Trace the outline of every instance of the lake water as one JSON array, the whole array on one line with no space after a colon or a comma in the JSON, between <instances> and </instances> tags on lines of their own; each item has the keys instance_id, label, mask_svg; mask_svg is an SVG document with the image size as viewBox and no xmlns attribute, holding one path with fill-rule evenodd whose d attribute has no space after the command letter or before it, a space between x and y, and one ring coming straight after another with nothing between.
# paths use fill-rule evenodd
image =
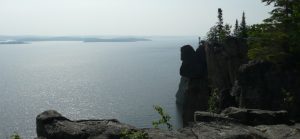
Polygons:
<instances>
[{"instance_id":1,"label":"lake water","mask_svg":"<svg viewBox=\"0 0 300 139\"><path fill-rule=\"evenodd\" d=\"M153 41L139 42L111 43L54 42L34 42L30 44L6 45L0 45L0 138L6 139L15 131L19 133L24 139L35 137L35 119L38 114L48 109L52 109L56 110L65 116L73 120L84 119L108 119L115 118L123 122L139 127L151 127L153 120L159 119L159 115L153 110L153 105L161 105L172 117L172 124L177 128L181 126L181 120L176 107L175 100L175 96L178 86L180 78L179 73L180 63L180 47L185 44L190 44L195 46L197 43L197 37L153 37Z\"/></svg>"}]
</instances>

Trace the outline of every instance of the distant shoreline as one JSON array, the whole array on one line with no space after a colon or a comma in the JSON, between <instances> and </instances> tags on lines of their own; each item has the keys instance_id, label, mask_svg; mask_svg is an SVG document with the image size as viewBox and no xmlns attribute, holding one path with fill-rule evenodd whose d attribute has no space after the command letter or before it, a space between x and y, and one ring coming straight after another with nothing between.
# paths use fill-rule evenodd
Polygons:
<instances>
[{"instance_id":1,"label":"distant shoreline","mask_svg":"<svg viewBox=\"0 0 300 139\"><path fill-rule=\"evenodd\" d=\"M125 37L111 38L107 38L89 37L77 37L69 36L51 37L43 37L35 36L37 37L19 36L0 36L0 44L26 44L31 42L50 41L80 41L85 43L98 42L129 42L148 41L152 41L152 40L144 38L136 37L138 38L132 37Z\"/></svg>"}]
</instances>

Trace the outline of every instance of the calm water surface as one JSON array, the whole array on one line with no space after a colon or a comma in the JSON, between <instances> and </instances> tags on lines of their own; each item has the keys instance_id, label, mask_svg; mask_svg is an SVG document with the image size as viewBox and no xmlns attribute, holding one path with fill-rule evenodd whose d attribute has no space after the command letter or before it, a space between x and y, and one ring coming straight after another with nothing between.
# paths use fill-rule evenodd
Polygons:
<instances>
[{"instance_id":1,"label":"calm water surface","mask_svg":"<svg viewBox=\"0 0 300 139\"><path fill-rule=\"evenodd\" d=\"M71 42L35 42L30 44L8 45L0 45L0 138L7 138L15 131L19 133L25 139L35 137L35 119L36 115L48 109L52 109L56 110L66 117L76 120L81 119L94 119L115 118L123 122L139 127L151 127L152 121L159 118L158 114L153 110L153 105L160 105L171 115L173 124L177 128L181 126L180 116L178 113L175 102L175 94L177 90L180 78L179 76L180 58L180 46L187 44L196 45L197 41L196 37L166 37L164 38L152 38L154 41L141 42L119 43L93 43Z\"/></svg>"}]
</instances>

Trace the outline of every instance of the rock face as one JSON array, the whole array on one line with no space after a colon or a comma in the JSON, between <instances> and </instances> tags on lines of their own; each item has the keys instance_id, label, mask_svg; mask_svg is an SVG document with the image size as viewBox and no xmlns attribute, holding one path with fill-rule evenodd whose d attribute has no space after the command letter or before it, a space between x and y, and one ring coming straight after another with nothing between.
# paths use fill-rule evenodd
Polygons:
<instances>
[{"instance_id":1,"label":"rock face","mask_svg":"<svg viewBox=\"0 0 300 139\"><path fill-rule=\"evenodd\" d=\"M156 139L225 139L295 139L300 139L300 125L296 124L297 125L290 126L282 124L271 125L267 125L249 126L227 120L213 120L201 122L194 123L187 127L180 129L176 131L169 131L157 129L150 128L144 129L138 129L132 126L118 122L117 120L85 120L73 121L66 118L57 112L52 110L48 110L38 115L36 120L37 126L37 139L119 139L121 131L128 130L142 131L148 134L149 138ZM229 119L231 119L223 115L219 115L219 117L223 117ZM203 112L204 115L209 116L209 114Z\"/></svg>"},{"instance_id":2,"label":"rock face","mask_svg":"<svg viewBox=\"0 0 300 139\"><path fill-rule=\"evenodd\" d=\"M193 120L193 116L195 111L200 110L207 110L208 106L207 99L208 101L209 94L208 81L200 78L192 78L190 79L185 77L181 77L181 81L180 82L178 91L176 95L177 99L177 105L180 105L182 108L182 114L183 124L184 126L188 124L188 122L194 121Z\"/></svg>"},{"instance_id":3,"label":"rock face","mask_svg":"<svg viewBox=\"0 0 300 139\"><path fill-rule=\"evenodd\" d=\"M300 96L300 90L299 83L300 85L299 77L300 77L298 72L285 70L280 69L273 64L268 62L260 61L250 61L249 63L241 66L239 70L237 80L231 92L235 97L240 107L256 109L276 110L285 109L289 110L291 114L290 116L294 118L300 117Z\"/></svg>"},{"instance_id":4,"label":"rock face","mask_svg":"<svg viewBox=\"0 0 300 139\"><path fill-rule=\"evenodd\" d=\"M272 69L272 64L268 62L258 61L252 61L247 64L241 66L239 72L238 83L237 83L240 87L240 93L232 92L235 94L239 94L239 106L241 107L259 109L268 109L277 110L281 108L280 104L283 104L283 98L284 98L281 92L281 86L278 79L275 79L279 77L278 76L274 76L275 73L270 72ZM272 78L274 79L269 79Z\"/></svg>"},{"instance_id":5,"label":"rock face","mask_svg":"<svg viewBox=\"0 0 300 139\"><path fill-rule=\"evenodd\" d=\"M220 90L223 90L230 89L234 83L236 79L238 70L241 65L247 63L247 46L246 41L234 38L227 38L223 45L217 44L206 43L204 44L205 50L207 63L208 73L208 77L210 82L210 86L217 88Z\"/></svg>"},{"instance_id":6,"label":"rock face","mask_svg":"<svg viewBox=\"0 0 300 139\"><path fill-rule=\"evenodd\" d=\"M289 117L300 122L300 72L294 69L288 69L289 65L279 66L269 62L261 61L248 61L247 56L247 45L245 40L229 37L222 44L207 42L202 42L196 51L190 46L184 46L181 48L182 60L182 64L180 72L182 77L179 90L178 91L177 99L181 97L180 104L184 104L183 111L183 115L189 118L183 118L189 121L192 119L192 115L195 110L206 110L207 104L206 102L211 94L211 90L217 89L217 111L219 112L228 107L239 107L252 109L275 110L280 110L284 109L289 111Z\"/></svg>"},{"instance_id":7,"label":"rock face","mask_svg":"<svg viewBox=\"0 0 300 139\"><path fill-rule=\"evenodd\" d=\"M191 78L197 78L203 76L204 76L205 72L204 74L205 71L202 70L206 68L203 68L202 65L203 59L200 59L204 56L201 57L199 56L193 48L193 47L189 45L184 45L186 46L181 47L181 56L182 64L180 68L180 75L184 77Z\"/></svg>"},{"instance_id":8,"label":"rock face","mask_svg":"<svg viewBox=\"0 0 300 139\"><path fill-rule=\"evenodd\" d=\"M183 123L184 127L189 122L193 121L193 116L195 111L198 110L206 110L208 107L207 101L209 96L209 90L207 76L207 71L204 47L199 47L195 52L194 50L190 45L186 45L181 48L181 56L182 64L180 70L180 75L182 76L180 81L179 88L177 92L176 97L177 104L182 106L183 110L182 109L183 115L182 114L183 119Z\"/></svg>"},{"instance_id":9,"label":"rock face","mask_svg":"<svg viewBox=\"0 0 300 139\"><path fill-rule=\"evenodd\" d=\"M204 80L200 78L192 78L194 79L189 79L187 90L184 92L186 101L185 102L183 106L183 118L182 116L183 121L183 125L186 126L188 123L189 122L193 121L193 116L195 111L200 110L207 110L208 106L207 99L208 101L209 94L209 90L207 86L207 81Z\"/></svg>"},{"instance_id":10,"label":"rock face","mask_svg":"<svg viewBox=\"0 0 300 139\"><path fill-rule=\"evenodd\" d=\"M213 88L218 88L220 91L219 98L220 96L220 103L219 109L226 108L230 106L237 106L235 99L230 93L233 85L236 78L239 66L247 62L246 54L247 52L247 46L245 41L240 40L233 38L228 38L224 45L211 44L203 42L197 49L196 52L190 45L186 45L181 48L181 56L182 64L180 70L181 79L178 91L176 96L178 104L183 104L183 121L184 125L193 120L193 115L195 111L200 110L208 110L208 99L210 95L210 90Z\"/></svg>"},{"instance_id":11,"label":"rock face","mask_svg":"<svg viewBox=\"0 0 300 139\"><path fill-rule=\"evenodd\" d=\"M229 107L222 111L221 114L215 114L215 113L196 111L194 117L195 117L195 121L207 122L214 121L219 121L235 123L240 123L240 124L253 126L260 125L270 125L285 124L290 125L294 124L294 123L290 121L288 116L288 112L283 110L279 111L273 111L254 109L245 109L241 108Z\"/></svg>"}]
</instances>

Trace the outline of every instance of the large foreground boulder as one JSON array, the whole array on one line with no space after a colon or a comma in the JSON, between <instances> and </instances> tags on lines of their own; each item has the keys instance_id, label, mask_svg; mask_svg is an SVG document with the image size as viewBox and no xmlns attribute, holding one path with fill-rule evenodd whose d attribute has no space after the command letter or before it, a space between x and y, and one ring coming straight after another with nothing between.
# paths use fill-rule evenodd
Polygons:
<instances>
[{"instance_id":1,"label":"large foreground boulder","mask_svg":"<svg viewBox=\"0 0 300 139\"><path fill-rule=\"evenodd\" d=\"M222 120L211 120L202 122L198 122L194 123L187 127L180 129L176 131L170 131L158 129L151 128L139 129L129 125L121 123L114 119L110 120L85 120L73 121L66 118L57 112L53 110L49 110L42 113L37 116L37 133L38 139L119 139L121 132L130 130L143 132L147 134L149 138L154 139L223 139L287 139L298 139L300 136L300 125L296 124L297 125L290 126L282 124L278 125L268 125L250 126L230 121ZM204 113L202 114L209 117L209 113ZM219 115L219 117L224 117L224 115ZM226 120L231 118L225 117Z\"/></svg>"},{"instance_id":2,"label":"large foreground boulder","mask_svg":"<svg viewBox=\"0 0 300 139\"><path fill-rule=\"evenodd\" d=\"M57 112L53 110L49 110L42 113L37 116L36 121L37 131L37 135L39 138L54 139L97 139L108 138L112 138L115 136L120 134L122 130L129 129L134 129L135 127L125 124L121 123L118 121L113 119L109 120L88 120L72 121L64 117L60 114Z\"/></svg>"}]
</instances>

